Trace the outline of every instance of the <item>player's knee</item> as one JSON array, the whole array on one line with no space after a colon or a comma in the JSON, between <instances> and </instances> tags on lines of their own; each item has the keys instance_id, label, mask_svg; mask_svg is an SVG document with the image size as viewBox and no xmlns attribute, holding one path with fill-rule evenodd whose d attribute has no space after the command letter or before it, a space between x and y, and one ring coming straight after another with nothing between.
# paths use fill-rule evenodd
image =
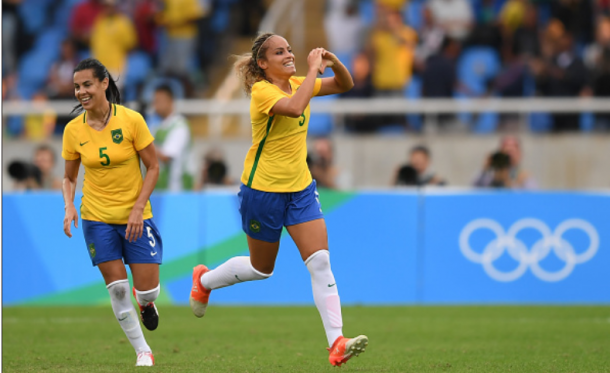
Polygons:
<instances>
[{"instance_id":1,"label":"player's knee","mask_svg":"<svg viewBox=\"0 0 610 373\"><path fill-rule=\"evenodd\" d=\"M328 250L319 250L308 257L305 261L305 263L309 271L313 273L314 272L325 271L330 269L330 259Z\"/></svg>"},{"instance_id":2,"label":"player's knee","mask_svg":"<svg viewBox=\"0 0 610 373\"><path fill-rule=\"evenodd\" d=\"M128 283L128 280L119 280L111 283L107 285L107 289L108 289L112 297L113 297L118 300L122 300L125 299L128 289L128 285L127 287L123 284Z\"/></svg>"},{"instance_id":3,"label":"player's knee","mask_svg":"<svg viewBox=\"0 0 610 373\"><path fill-rule=\"evenodd\" d=\"M273 272L274 266L263 266L259 269L255 268L251 263L251 267L253 274L253 279L256 280L263 280L269 278L273 275Z\"/></svg>"}]
</instances>

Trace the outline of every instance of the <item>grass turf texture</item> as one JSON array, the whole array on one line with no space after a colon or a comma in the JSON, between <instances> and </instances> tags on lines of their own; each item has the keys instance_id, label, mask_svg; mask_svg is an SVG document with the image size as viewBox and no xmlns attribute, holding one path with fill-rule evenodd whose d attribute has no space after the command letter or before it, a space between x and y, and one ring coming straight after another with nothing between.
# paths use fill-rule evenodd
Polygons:
<instances>
[{"instance_id":1,"label":"grass turf texture","mask_svg":"<svg viewBox=\"0 0 610 373\"><path fill-rule=\"evenodd\" d=\"M196 319L187 307L160 306L160 325L158 330L145 333L149 345L153 348L157 365L152 370L159 372L327 372L338 371L351 372L610 372L610 307L523 307L511 306L455 307L343 307L345 335L367 334L371 340L367 352L340 368L331 367L327 359L326 340L316 307L222 307L212 305L203 319ZM3 308L3 372L141 372L152 368L135 368L135 353L108 307L59 307Z\"/></svg>"}]
</instances>

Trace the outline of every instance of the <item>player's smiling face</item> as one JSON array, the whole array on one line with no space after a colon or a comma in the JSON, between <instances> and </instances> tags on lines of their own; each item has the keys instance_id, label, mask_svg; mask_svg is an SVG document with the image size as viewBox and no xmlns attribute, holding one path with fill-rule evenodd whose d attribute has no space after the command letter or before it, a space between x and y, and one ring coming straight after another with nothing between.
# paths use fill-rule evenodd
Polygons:
<instances>
[{"instance_id":1,"label":"player's smiling face","mask_svg":"<svg viewBox=\"0 0 610 373\"><path fill-rule=\"evenodd\" d=\"M104 102L105 92L108 86L108 78L106 78L101 81L93 75L93 69L86 69L76 72L74 75L74 82L75 96L82 105L85 110L90 109Z\"/></svg>"},{"instance_id":2,"label":"player's smiling face","mask_svg":"<svg viewBox=\"0 0 610 373\"><path fill-rule=\"evenodd\" d=\"M284 75L291 76L295 74L296 70L294 58L294 54L292 53L292 49L286 40L282 37L275 35L270 38L266 43L265 47L267 47L266 55L264 60L260 60L261 67L265 70L267 75L276 76L280 76Z\"/></svg>"}]
</instances>

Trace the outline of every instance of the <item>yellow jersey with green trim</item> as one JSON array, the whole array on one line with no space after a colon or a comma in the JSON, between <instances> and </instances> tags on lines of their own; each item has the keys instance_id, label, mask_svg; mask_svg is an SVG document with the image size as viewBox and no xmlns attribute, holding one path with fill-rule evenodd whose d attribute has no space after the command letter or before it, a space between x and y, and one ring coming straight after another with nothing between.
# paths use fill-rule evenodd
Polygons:
<instances>
[{"instance_id":1,"label":"yellow jersey with green trim","mask_svg":"<svg viewBox=\"0 0 610 373\"><path fill-rule=\"evenodd\" d=\"M85 170L81 211L81 219L103 222L109 224L127 224L130 213L142 189L143 181L138 152L151 144L154 140L143 117L138 113L123 106L113 104L110 120L103 130L98 131L87 125L87 113L85 112L68 123L64 130L62 156L65 160L75 160L80 158ZM149 200L144 210L143 219L153 218Z\"/></svg>"},{"instance_id":2,"label":"yellow jersey with green trim","mask_svg":"<svg viewBox=\"0 0 610 373\"><path fill-rule=\"evenodd\" d=\"M310 114L310 108L309 103L300 117L294 118L273 114L271 110L280 99L293 96L304 81L306 77L290 77L291 94L284 92L277 86L265 80L254 83L251 93L250 113L252 126L252 145L247 154L241 179L242 183L253 189L268 192L296 192L304 190L312 181L311 174L306 163L307 151L306 139ZM321 87L321 79L317 78L315 83L312 97L317 95Z\"/></svg>"}]
</instances>

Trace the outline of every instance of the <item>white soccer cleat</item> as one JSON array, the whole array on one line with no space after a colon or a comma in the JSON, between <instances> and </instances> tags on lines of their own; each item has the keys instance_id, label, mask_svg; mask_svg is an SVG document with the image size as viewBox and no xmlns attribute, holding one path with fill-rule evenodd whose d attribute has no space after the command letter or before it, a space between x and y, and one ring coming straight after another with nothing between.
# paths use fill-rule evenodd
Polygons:
<instances>
[{"instance_id":1,"label":"white soccer cleat","mask_svg":"<svg viewBox=\"0 0 610 373\"><path fill-rule=\"evenodd\" d=\"M152 353L153 352L142 352L137 355L137 359L136 366L154 366L154 357Z\"/></svg>"}]
</instances>

